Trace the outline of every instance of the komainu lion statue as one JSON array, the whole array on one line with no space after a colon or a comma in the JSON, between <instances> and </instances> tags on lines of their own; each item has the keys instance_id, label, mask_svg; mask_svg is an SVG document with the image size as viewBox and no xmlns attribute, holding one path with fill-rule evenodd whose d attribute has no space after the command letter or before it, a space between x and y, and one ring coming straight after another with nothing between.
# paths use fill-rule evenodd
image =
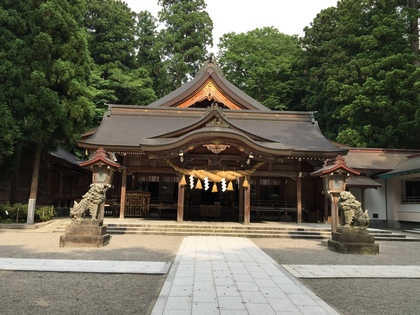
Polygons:
<instances>
[{"instance_id":1,"label":"komainu lion statue","mask_svg":"<svg viewBox=\"0 0 420 315\"><path fill-rule=\"evenodd\" d=\"M340 198L338 202L338 209L341 216L340 221L341 225L348 228L355 227L365 229L370 225L370 219L367 210L363 211L360 203L351 193L347 191L340 192Z\"/></svg>"},{"instance_id":2,"label":"komainu lion statue","mask_svg":"<svg viewBox=\"0 0 420 315\"><path fill-rule=\"evenodd\" d=\"M78 203L74 200L74 206L70 210L70 216L73 221L80 221L84 219L86 211L89 210L92 220L96 220L98 213L98 205L105 201L106 197L106 193L107 187L103 184L94 183L89 186L91 187L87 193L82 196L82 200Z\"/></svg>"}]
</instances>

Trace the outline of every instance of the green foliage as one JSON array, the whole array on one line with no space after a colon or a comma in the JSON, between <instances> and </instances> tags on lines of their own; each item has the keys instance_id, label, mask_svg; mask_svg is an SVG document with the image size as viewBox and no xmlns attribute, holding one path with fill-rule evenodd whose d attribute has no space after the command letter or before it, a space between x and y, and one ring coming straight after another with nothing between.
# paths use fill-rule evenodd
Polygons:
<instances>
[{"instance_id":1,"label":"green foliage","mask_svg":"<svg viewBox=\"0 0 420 315\"><path fill-rule=\"evenodd\" d=\"M27 213L28 205L26 204L17 203L12 205L8 204L0 204L0 223L27 223ZM42 222L51 220L55 214L54 208L51 206L40 206L35 209L35 222Z\"/></svg>"},{"instance_id":2,"label":"green foliage","mask_svg":"<svg viewBox=\"0 0 420 315\"><path fill-rule=\"evenodd\" d=\"M169 81L172 86L167 87L171 90L179 87L189 79L194 76L202 64L208 57L208 53L207 46L213 46L212 32L213 28L213 22L205 10L206 4L204 0L158 0L158 4L162 6L162 10L158 13L160 22L164 23L165 28L160 31L159 40L161 43L161 60L163 60L166 71L169 75Z\"/></svg>"},{"instance_id":3,"label":"green foliage","mask_svg":"<svg viewBox=\"0 0 420 315\"><path fill-rule=\"evenodd\" d=\"M136 49L139 44L136 38L136 14L130 10L124 2L111 0L90 0L88 7L85 24L89 32L89 49L95 64L90 83L95 96L94 101L96 105L95 125L100 122L108 103L124 104L145 105L157 99L153 89L153 82L146 68L141 68L136 59Z\"/></svg>"},{"instance_id":4,"label":"green foliage","mask_svg":"<svg viewBox=\"0 0 420 315\"><path fill-rule=\"evenodd\" d=\"M317 15L310 28L305 28L305 36L302 40L303 50L301 61L304 67L308 84L307 88L308 92L303 102L307 109L318 111L318 118L320 125L326 136L352 146L363 147L385 147L420 148L420 126L417 119L419 108L419 91L420 71L416 63L419 57L412 49L407 31L407 23L403 8L395 1L366 0L362 1L350 0L339 1L337 8L330 8Z\"/></svg>"},{"instance_id":5,"label":"green foliage","mask_svg":"<svg viewBox=\"0 0 420 315\"><path fill-rule=\"evenodd\" d=\"M271 27L258 29L245 33L238 34L232 33L226 34L221 38L218 55L219 64L223 71L227 79L249 95L271 109L284 109L293 105L293 100L292 96L296 88L295 75L293 71L293 66L296 62L296 57L300 51L297 38L293 36L286 35Z\"/></svg>"},{"instance_id":6,"label":"green foliage","mask_svg":"<svg viewBox=\"0 0 420 315\"><path fill-rule=\"evenodd\" d=\"M32 146L34 142L41 143L47 151L56 147L61 144L73 144L85 127L90 124L93 113L92 93L87 84L92 64L87 45L87 34L81 23L85 10L84 1L62 1L56 0L31 2L19 0L17 1L7 1L1 5L1 14L7 19L1 19L0 36L9 44L1 46L0 53L4 58L4 62L7 67L1 69L2 84L0 102L7 106L15 121L15 140L24 146Z\"/></svg>"},{"instance_id":7,"label":"green foliage","mask_svg":"<svg viewBox=\"0 0 420 315\"><path fill-rule=\"evenodd\" d=\"M168 77L165 71L164 65L161 60L161 56L163 44L158 38L157 24L157 20L149 11L143 11L138 14L136 27L137 33L137 62L139 66L147 70L153 81L153 88L158 98L160 98L172 91L168 88L169 84Z\"/></svg>"},{"instance_id":8,"label":"green foliage","mask_svg":"<svg viewBox=\"0 0 420 315\"><path fill-rule=\"evenodd\" d=\"M55 215L55 211L53 207L51 206L40 206L42 207L37 207L35 211L35 222L43 222L51 220Z\"/></svg>"}]
</instances>

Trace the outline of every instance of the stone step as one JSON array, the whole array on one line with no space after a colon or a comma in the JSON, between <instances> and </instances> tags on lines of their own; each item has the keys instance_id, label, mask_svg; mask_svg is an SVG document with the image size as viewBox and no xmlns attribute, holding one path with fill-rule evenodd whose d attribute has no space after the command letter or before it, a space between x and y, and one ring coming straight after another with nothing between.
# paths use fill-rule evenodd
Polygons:
<instances>
[{"instance_id":1,"label":"stone step","mask_svg":"<svg viewBox=\"0 0 420 315\"><path fill-rule=\"evenodd\" d=\"M122 228L126 227L135 228L148 228L152 229L157 228L180 229L184 229L188 230L193 229L198 229L225 230L250 230L273 231L279 230L282 231L297 231L330 232L330 228L319 228L297 227L290 227L256 226L253 225L245 226L215 225L185 225L151 224L107 224L108 228Z\"/></svg>"},{"instance_id":2,"label":"stone step","mask_svg":"<svg viewBox=\"0 0 420 315\"><path fill-rule=\"evenodd\" d=\"M416 228L408 230L403 230L403 232L415 234L420 234L420 229Z\"/></svg>"},{"instance_id":3,"label":"stone step","mask_svg":"<svg viewBox=\"0 0 420 315\"><path fill-rule=\"evenodd\" d=\"M190 236L188 235L201 236L228 236L237 237L260 238L277 238L300 239L326 240L331 238L330 228L291 227L242 226L216 225L198 225L190 224L186 225L166 224L107 224L107 233L117 235L131 234L146 235ZM375 229L368 229L377 241L412 241L410 242L420 241L420 238L414 238L408 237L404 234L396 233L392 231ZM58 232L63 233L65 229L65 224L59 226L54 232Z\"/></svg>"},{"instance_id":4,"label":"stone step","mask_svg":"<svg viewBox=\"0 0 420 315\"><path fill-rule=\"evenodd\" d=\"M165 226L147 227L141 227L121 226L115 227L117 226L108 226L107 229L116 231L120 230L122 231L126 230L130 230L135 231L135 230L148 231L167 231L174 230L182 232L200 231L217 232L222 232L220 233L229 232L240 232L271 233L302 233L325 234L330 234L330 231L316 230L304 230L282 229L252 229L243 228L245 229L231 228L217 229L210 227L206 228L198 227L185 228L187 227L175 227L169 228Z\"/></svg>"},{"instance_id":5,"label":"stone step","mask_svg":"<svg viewBox=\"0 0 420 315\"><path fill-rule=\"evenodd\" d=\"M109 231L108 230L109 234L116 235L118 234L123 235L127 234L148 235L156 235L179 236L225 236L236 237L259 238L276 238L299 239L316 239L321 240L330 238L329 236L308 234L292 234L278 233L274 234L264 233L239 233L235 232L231 233L211 232L188 232L190 233L175 231L135 231L119 232Z\"/></svg>"}]
</instances>

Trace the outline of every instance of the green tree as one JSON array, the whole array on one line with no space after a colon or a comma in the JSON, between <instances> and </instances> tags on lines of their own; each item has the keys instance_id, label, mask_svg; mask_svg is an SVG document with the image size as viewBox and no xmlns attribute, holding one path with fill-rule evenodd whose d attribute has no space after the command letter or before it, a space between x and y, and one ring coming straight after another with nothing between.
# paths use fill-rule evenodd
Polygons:
<instances>
[{"instance_id":1,"label":"green tree","mask_svg":"<svg viewBox=\"0 0 420 315\"><path fill-rule=\"evenodd\" d=\"M153 88L158 98L165 96L171 90L165 90L165 87L169 86L168 77L165 72L164 66L161 59L161 55L163 46L161 41L158 40L158 21L149 11L142 11L137 16L136 32L137 42L137 62L139 66L146 69L153 81Z\"/></svg>"},{"instance_id":2,"label":"green tree","mask_svg":"<svg viewBox=\"0 0 420 315\"><path fill-rule=\"evenodd\" d=\"M208 51L207 47L213 45L212 33L213 27L213 22L205 10L206 4L204 0L158 0L158 4L162 6L159 16L159 21L164 23L165 28L160 31L160 40L162 43L162 59L165 65L166 71L170 78L171 85L168 89L173 90L179 87L189 79L194 76L202 64L208 57Z\"/></svg>"},{"instance_id":3,"label":"green tree","mask_svg":"<svg viewBox=\"0 0 420 315\"><path fill-rule=\"evenodd\" d=\"M281 33L276 29L272 27L266 27L261 29L257 29L241 34L230 33L223 35L219 44L218 61L227 79L249 95L271 109L283 109L295 106L293 96L297 88L293 68L300 50L298 40L296 36L291 36Z\"/></svg>"},{"instance_id":4,"label":"green tree","mask_svg":"<svg viewBox=\"0 0 420 315\"><path fill-rule=\"evenodd\" d=\"M396 1L366 0L362 1L350 0L342 0L336 7L322 11L314 20L310 28L305 28L305 36L302 41L304 52L302 57L309 84L307 97L303 100L308 109L318 111L320 124L327 137L352 146L361 147L420 147L419 116L420 69L416 65L417 56L412 48L410 35L407 25L407 16Z\"/></svg>"},{"instance_id":5,"label":"green tree","mask_svg":"<svg viewBox=\"0 0 420 315\"><path fill-rule=\"evenodd\" d=\"M15 86L4 99L15 120L19 131L19 142L23 147L32 148L35 153L31 190L29 198L28 217L28 223L33 223L36 200L40 159L42 150L48 151L60 146L72 145L86 126L90 124L93 113L92 92L88 87L87 83L89 79L92 62L88 50L86 29L82 26L83 18L86 9L83 1L73 0L49 0L33 2L13 0L7 0L2 3L2 14L14 18L2 20L2 27L15 41L6 47L8 54L5 55L10 66L14 67L14 77L7 83ZM15 56L10 55L14 51Z\"/></svg>"},{"instance_id":6,"label":"green tree","mask_svg":"<svg viewBox=\"0 0 420 315\"><path fill-rule=\"evenodd\" d=\"M0 64L0 110L2 114L0 118L0 131L2 135L0 142L0 165L4 165L6 161L12 161L15 159L6 159L16 153L15 147L20 138L20 131L18 125L18 121L15 120L15 107L22 107L22 98L23 88L21 84L24 70L21 66L26 62L21 53L26 49L24 41L21 37L27 32L26 27L25 18L19 13L26 5L20 2L6 1L0 5L0 40L2 44L0 46L0 54L2 62Z\"/></svg>"},{"instance_id":7,"label":"green tree","mask_svg":"<svg viewBox=\"0 0 420 315\"><path fill-rule=\"evenodd\" d=\"M138 44L136 40L136 14L128 8L127 4L121 1L111 0L89 0L85 21L85 25L89 32L89 50L95 63L94 75L92 79L91 83L95 90L95 101L97 114L96 119L96 123L100 122L106 108L105 103L145 105L156 99L152 84L152 80L145 69L140 69L136 60L136 49Z\"/></svg>"}]
</instances>

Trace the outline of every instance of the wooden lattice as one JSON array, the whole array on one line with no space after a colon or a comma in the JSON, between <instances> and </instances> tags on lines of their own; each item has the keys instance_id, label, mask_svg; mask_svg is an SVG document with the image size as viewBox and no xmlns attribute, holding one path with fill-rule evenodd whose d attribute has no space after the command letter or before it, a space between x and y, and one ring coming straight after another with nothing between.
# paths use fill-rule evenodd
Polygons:
<instances>
[{"instance_id":1,"label":"wooden lattice","mask_svg":"<svg viewBox=\"0 0 420 315\"><path fill-rule=\"evenodd\" d=\"M150 202L150 192L129 192L126 194L125 205L125 216L140 217L147 217L149 212Z\"/></svg>"}]
</instances>

